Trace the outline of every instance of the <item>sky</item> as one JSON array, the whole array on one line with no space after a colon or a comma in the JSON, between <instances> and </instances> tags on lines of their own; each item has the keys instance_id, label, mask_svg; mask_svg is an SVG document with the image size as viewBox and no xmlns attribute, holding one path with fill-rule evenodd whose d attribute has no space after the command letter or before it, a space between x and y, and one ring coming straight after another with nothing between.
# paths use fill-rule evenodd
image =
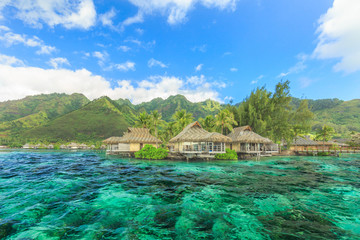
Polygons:
<instances>
[{"instance_id":1,"label":"sky","mask_svg":"<svg viewBox=\"0 0 360 240\"><path fill-rule=\"evenodd\" d=\"M337 98L345 100L360 98L360 0L166 0L0 0L0 101L19 99L29 95L53 93L82 93L91 100L106 95L113 99L126 98L136 104L158 97L166 98L172 95L181 94L195 102L211 99L226 103L243 101L256 87L264 87L272 92L279 81L290 80L291 96L307 99Z\"/></svg>"}]
</instances>

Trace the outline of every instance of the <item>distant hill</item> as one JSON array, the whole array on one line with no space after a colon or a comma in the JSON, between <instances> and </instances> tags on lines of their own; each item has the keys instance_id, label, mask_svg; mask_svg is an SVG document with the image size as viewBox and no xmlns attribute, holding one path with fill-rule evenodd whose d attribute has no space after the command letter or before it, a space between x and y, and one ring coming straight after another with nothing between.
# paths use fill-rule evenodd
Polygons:
<instances>
[{"instance_id":1,"label":"distant hill","mask_svg":"<svg viewBox=\"0 0 360 240\"><path fill-rule=\"evenodd\" d=\"M139 112L145 111L149 113L157 109L162 115L163 120L168 121L172 120L172 116L175 112L179 110L184 109L188 112L192 113L195 119L202 117L206 117L208 115L214 115L218 113L222 108L220 103L212 100L208 100L201 102L194 103L188 100L182 95L174 95L176 96L171 96L167 99L157 98L154 99L149 102L142 103L137 105L132 105L129 100L120 99L116 101L117 103L128 106Z\"/></svg>"},{"instance_id":2,"label":"distant hill","mask_svg":"<svg viewBox=\"0 0 360 240\"><path fill-rule=\"evenodd\" d=\"M42 111L46 113L49 119L53 119L57 117L78 109L88 103L90 101L82 94L75 93L70 95L64 94L52 93L54 94L44 94L32 96L29 96L19 100L15 100L0 102L0 122L13 120L21 118L29 115L38 113Z\"/></svg>"},{"instance_id":3,"label":"distant hill","mask_svg":"<svg viewBox=\"0 0 360 240\"><path fill-rule=\"evenodd\" d=\"M0 124L0 135L2 136L15 135L20 133L24 131L25 130L40 126L40 125L44 124L49 121L48 117L46 113L42 111L40 111L40 112L29 115L15 120L2 122Z\"/></svg>"},{"instance_id":4,"label":"distant hill","mask_svg":"<svg viewBox=\"0 0 360 240\"><path fill-rule=\"evenodd\" d=\"M29 130L24 133L24 137L31 139L45 139L49 141L56 141L61 140L68 141L73 140L84 141L89 140L89 138L96 140L102 140L110 136L116 135L120 136L129 126L133 125L135 117L135 112L130 108L126 106L121 106L107 97L103 97L89 103L83 107L50 121L44 125Z\"/></svg>"},{"instance_id":5,"label":"distant hill","mask_svg":"<svg viewBox=\"0 0 360 240\"><path fill-rule=\"evenodd\" d=\"M106 97L99 98L91 102L82 94L74 94L70 95L62 94L41 94L43 95L31 96L20 100L0 102L0 138L15 137L18 139L42 139L50 141L56 141L60 140L69 141L73 140L84 141L91 139L96 140L102 140L110 136L116 135L121 136L128 126L132 126L136 120L138 114L143 111L149 112L157 110L162 114L163 121L172 121L172 115L177 111L183 109L192 114L196 120L207 115L216 115L224 106L218 102L211 100L195 103L188 100L182 95L171 96L166 99L156 98L151 101L135 105L126 99L119 99L114 101ZM323 99L319 100L309 100L309 105L315 116L314 120L313 131L325 124L334 127L339 137L349 137L352 131L360 132L360 99L348 101L344 101L337 99ZM293 98L291 103L295 109L299 106L301 99Z\"/></svg>"},{"instance_id":6,"label":"distant hill","mask_svg":"<svg viewBox=\"0 0 360 240\"><path fill-rule=\"evenodd\" d=\"M356 99L348 101L345 101L334 98L335 99L330 99L308 100L310 109L314 112L315 115L313 129L314 131L319 128L325 124L329 125L335 128L336 132L344 136L345 135L349 136L350 132L354 131L356 132L360 132L360 99ZM292 102L295 107L297 107L301 100L294 97Z\"/></svg>"}]
</instances>

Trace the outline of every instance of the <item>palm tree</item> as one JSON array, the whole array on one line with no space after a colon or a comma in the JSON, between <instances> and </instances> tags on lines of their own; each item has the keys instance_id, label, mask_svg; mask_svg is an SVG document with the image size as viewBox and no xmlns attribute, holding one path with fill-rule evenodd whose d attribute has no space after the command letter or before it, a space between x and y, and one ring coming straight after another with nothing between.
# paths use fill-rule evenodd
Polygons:
<instances>
[{"instance_id":1,"label":"palm tree","mask_svg":"<svg viewBox=\"0 0 360 240\"><path fill-rule=\"evenodd\" d=\"M177 132L176 122L168 122L170 123L166 123L163 129L162 133L163 137L162 135L163 140L166 140L163 142L166 142L175 136Z\"/></svg>"},{"instance_id":2,"label":"palm tree","mask_svg":"<svg viewBox=\"0 0 360 240\"><path fill-rule=\"evenodd\" d=\"M233 125L237 126L237 122L234 119L234 115L228 109L224 109L218 113L215 117L216 122L215 123L216 126L221 127L221 133L224 134L224 130L225 128L230 130L230 132L233 128Z\"/></svg>"},{"instance_id":3,"label":"palm tree","mask_svg":"<svg viewBox=\"0 0 360 240\"><path fill-rule=\"evenodd\" d=\"M325 125L323 127L318 130L315 139L318 140L322 140L323 142L323 146L325 149L325 141L329 141L332 137L332 136L335 132L333 128L329 126Z\"/></svg>"},{"instance_id":4,"label":"palm tree","mask_svg":"<svg viewBox=\"0 0 360 240\"><path fill-rule=\"evenodd\" d=\"M193 121L193 117L191 113L187 113L185 109L183 109L174 113L174 115L172 116L175 121L178 128L181 131L189 124Z\"/></svg>"},{"instance_id":5,"label":"palm tree","mask_svg":"<svg viewBox=\"0 0 360 240\"><path fill-rule=\"evenodd\" d=\"M141 113L140 113L138 117L138 119L135 124L136 126L145 128L149 128L150 126L150 115L148 115L145 111Z\"/></svg>"},{"instance_id":6,"label":"palm tree","mask_svg":"<svg viewBox=\"0 0 360 240\"><path fill-rule=\"evenodd\" d=\"M160 113L156 110L155 110L150 114L150 118L151 126L154 128L155 132L155 136L158 137L157 130L157 128L162 121L162 117L161 113Z\"/></svg>"},{"instance_id":7,"label":"palm tree","mask_svg":"<svg viewBox=\"0 0 360 240\"><path fill-rule=\"evenodd\" d=\"M206 119L200 118L199 121L202 127L206 130L210 132L214 131L215 125L215 118L211 115L209 115L204 118Z\"/></svg>"}]
</instances>

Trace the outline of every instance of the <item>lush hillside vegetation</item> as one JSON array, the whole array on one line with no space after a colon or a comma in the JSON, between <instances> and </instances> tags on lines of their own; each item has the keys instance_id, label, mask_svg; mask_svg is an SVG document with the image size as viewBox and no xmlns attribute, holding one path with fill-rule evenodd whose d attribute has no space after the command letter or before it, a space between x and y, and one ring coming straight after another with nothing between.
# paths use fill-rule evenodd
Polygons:
<instances>
[{"instance_id":1,"label":"lush hillside vegetation","mask_svg":"<svg viewBox=\"0 0 360 240\"><path fill-rule=\"evenodd\" d=\"M13 120L21 118L29 115L38 113L42 111L46 113L49 119L53 119L57 117L78 109L88 103L89 101L84 95L80 94L74 94L70 95L53 93L55 94L44 94L33 96L29 96L23 99L10 101L0 102L0 122Z\"/></svg>"},{"instance_id":2,"label":"lush hillside vegetation","mask_svg":"<svg viewBox=\"0 0 360 240\"><path fill-rule=\"evenodd\" d=\"M117 135L122 135L125 130L134 123L135 115L132 109L126 106L121 106L116 103L107 97L103 97L93 101L81 108L50 121L44 125L37 127L27 131L23 134L24 137L30 139L45 139L50 142L75 140L79 141L102 140L110 136Z\"/></svg>"},{"instance_id":3,"label":"lush hillside vegetation","mask_svg":"<svg viewBox=\"0 0 360 240\"><path fill-rule=\"evenodd\" d=\"M0 135L3 136L10 136L19 134L25 130L40 126L40 125L45 124L49 120L47 115L45 112L41 111L40 112L29 115L15 120L2 122L0 124Z\"/></svg>"},{"instance_id":4,"label":"lush hillside vegetation","mask_svg":"<svg viewBox=\"0 0 360 240\"><path fill-rule=\"evenodd\" d=\"M188 112L192 113L195 119L199 119L200 117L204 118L208 115L214 115L218 113L223 107L218 102L211 100L207 100L203 102L194 103L187 100L184 96L180 95L171 96L165 100L161 98L156 98L148 102L142 103L138 105L132 105L130 101L126 99L127 100L121 99L117 100L117 103L128 106L132 108L138 112L142 112L145 111L149 113L155 110L162 114L162 119L166 121L170 121L174 113L179 110L184 109Z\"/></svg>"},{"instance_id":5,"label":"lush hillside vegetation","mask_svg":"<svg viewBox=\"0 0 360 240\"><path fill-rule=\"evenodd\" d=\"M115 101L105 97L90 102L83 94L50 94L26 97L20 100L0 102L0 145L3 138L8 138L4 143L13 139L22 140L37 139L49 141L76 141L101 140L113 135L122 135L126 128L133 125L142 111L149 113L157 111L162 115L162 120L169 122L173 121L172 117L178 110L184 110L188 113L192 114L195 120L201 119L204 125L206 116L218 114L222 109L227 108L235 114L235 118L241 125L246 116L238 115L244 108L241 103L232 106L224 105L212 100L196 103L191 102L181 95L172 96L167 99L156 98L149 102L134 105L128 100L119 99ZM314 132L325 124L332 126L335 130L338 137L345 137L349 138L352 132L360 132L360 100L343 101L338 99L323 99L319 100L308 100L309 107L315 115L312 124L312 131ZM292 97L291 104L294 110L299 108L301 100ZM170 124L162 127L161 132L171 132Z\"/></svg>"},{"instance_id":6,"label":"lush hillside vegetation","mask_svg":"<svg viewBox=\"0 0 360 240\"><path fill-rule=\"evenodd\" d=\"M335 130L339 137L349 137L352 132L360 132L360 99L356 99L349 101L344 101L337 99L322 99L318 100L309 100L309 108L313 111L315 115L313 125L313 131L315 131L325 124L332 126ZM293 98L293 103L295 107L300 103L300 99Z\"/></svg>"}]
</instances>

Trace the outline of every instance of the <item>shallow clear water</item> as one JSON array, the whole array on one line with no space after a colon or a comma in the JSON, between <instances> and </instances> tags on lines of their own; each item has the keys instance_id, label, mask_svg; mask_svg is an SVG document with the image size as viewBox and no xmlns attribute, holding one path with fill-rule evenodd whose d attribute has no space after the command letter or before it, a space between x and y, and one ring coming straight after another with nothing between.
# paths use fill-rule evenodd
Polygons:
<instances>
[{"instance_id":1,"label":"shallow clear water","mask_svg":"<svg viewBox=\"0 0 360 240\"><path fill-rule=\"evenodd\" d=\"M340 158L326 157L279 157L265 158L260 161L228 161L198 162L144 161L106 156L102 153L90 152L51 152L1 151L0 156L0 238L9 239L360 239L360 155L344 155Z\"/></svg>"}]
</instances>

